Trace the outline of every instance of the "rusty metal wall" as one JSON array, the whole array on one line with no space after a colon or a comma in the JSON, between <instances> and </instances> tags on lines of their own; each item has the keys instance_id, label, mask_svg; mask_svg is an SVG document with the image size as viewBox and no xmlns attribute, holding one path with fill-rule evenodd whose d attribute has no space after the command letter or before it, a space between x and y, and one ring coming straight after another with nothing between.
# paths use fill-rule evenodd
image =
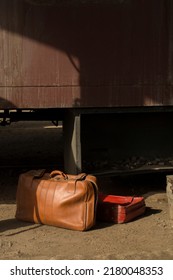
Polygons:
<instances>
[{"instance_id":1,"label":"rusty metal wall","mask_svg":"<svg viewBox=\"0 0 173 280\"><path fill-rule=\"evenodd\" d=\"M171 0L129 0L101 1L100 6L98 3L92 4L85 1L85 5L34 5L32 1L10 0L0 0L0 108L54 108L77 107L96 107L141 106L173 105L173 61L172 57L173 51L173 21L171 17L173 13L173 5Z\"/></svg>"}]
</instances>

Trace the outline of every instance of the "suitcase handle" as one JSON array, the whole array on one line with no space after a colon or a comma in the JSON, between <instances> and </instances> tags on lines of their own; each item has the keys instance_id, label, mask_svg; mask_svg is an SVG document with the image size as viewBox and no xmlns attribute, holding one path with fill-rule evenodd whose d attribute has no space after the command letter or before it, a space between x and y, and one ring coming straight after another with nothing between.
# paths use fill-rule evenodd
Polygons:
<instances>
[{"instance_id":1,"label":"suitcase handle","mask_svg":"<svg viewBox=\"0 0 173 280\"><path fill-rule=\"evenodd\" d=\"M68 175L59 170L55 170L50 173L50 177L58 180L60 179L69 180L67 179L79 180L83 180L85 179L87 175L86 173L82 173L77 175Z\"/></svg>"},{"instance_id":2,"label":"suitcase handle","mask_svg":"<svg viewBox=\"0 0 173 280\"><path fill-rule=\"evenodd\" d=\"M67 180L68 178L68 176L66 174L59 170L55 170L50 173L50 177L53 178L58 177L55 179L62 179Z\"/></svg>"}]
</instances>

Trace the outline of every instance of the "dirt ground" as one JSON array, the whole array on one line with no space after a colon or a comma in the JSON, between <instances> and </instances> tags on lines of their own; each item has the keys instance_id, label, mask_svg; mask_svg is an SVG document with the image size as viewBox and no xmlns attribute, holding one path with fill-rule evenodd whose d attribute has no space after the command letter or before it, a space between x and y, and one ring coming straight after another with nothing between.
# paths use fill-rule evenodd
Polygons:
<instances>
[{"instance_id":1,"label":"dirt ground","mask_svg":"<svg viewBox=\"0 0 173 280\"><path fill-rule=\"evenodd\" d=\"M166 174L141 175L135 176L108 178L99 178L99 189L108 193L117 194L140 195L144 196L146 204L146 210L144 214L131 222L124 224L114 224L104 223L97 221L96 226L91 230L84 232L80 232L43 225L38 225L17 221L15 218L16 204L15 200L18 176L32 166L34 168L46 167L52 169L59 169L63 168L62 146L63 147L62 131L61 127L52 127L50 123L23 123L13 124L9 127L0 127L0 147L1 151L0 158L0 259L34 259L43 259L47 260L52 259L72 260L95 259L115 260L134 259L169 259L173 260L173 229L170 225L166 192Z\"/></svg>"}]
</instances>

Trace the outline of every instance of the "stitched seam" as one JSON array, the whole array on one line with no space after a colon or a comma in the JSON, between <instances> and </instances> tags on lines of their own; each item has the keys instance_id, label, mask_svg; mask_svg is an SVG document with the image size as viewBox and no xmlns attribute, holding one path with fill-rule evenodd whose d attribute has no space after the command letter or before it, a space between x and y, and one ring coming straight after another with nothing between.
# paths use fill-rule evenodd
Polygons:
<instances>
[{"instance_id":1,"label":"stitched seam","mask_svg":"<svg viewBox=\"0 0 173 280\"><path fill-rule=\"evenodd\" d=\"M39 190L40 187L40 192L38 200L37 198L37 194L36 197L36 202L35 209L36 215L38 222L42 223L40 216L39 203L39 202L41 198L41 194L43 189L42 186L44 181L41 180L39 184L39 187L37 187L36 194L38 189Z\"/></svg>"},{"instance_id":2,"label":"stitched seam","mask_svg":"<svg viewBox=\"0 0 173 280\"><path fill-rule=\"evenodd\" d=\"M53 210L54 202L55 194L57 186L58 185L55 185L54 190L54 192L52 200L52 217L53 215Z\"/></svg>"},{"instance_id":3,"label":"stitched seam","mask_svg":"<svg viewBox=\"0 0 173 280\"><path fill-rule=\"evenodd\" d=\"M84 204L85 205L84 210L84 225L85 229L84 227L85 231L87 227L88 213L88 186L89 185L85 184L85 181L84 184L86 191L86 196Z\"/></svg>"},{"instance_id":4,"label":"stitched seam","mask_svg":"<svg viewBox=\"0 0 173 280\"><path fill-rule=\"evenodd\" d=\"M46 196L45 197L44 210L44 223L46 223L46 213L45 215L46 211L46 203L49 189L51 181L50 183L49 181L49 184L47 188ZM46 184L48 181L45 181Z\"/></svg>"}]
</instances>

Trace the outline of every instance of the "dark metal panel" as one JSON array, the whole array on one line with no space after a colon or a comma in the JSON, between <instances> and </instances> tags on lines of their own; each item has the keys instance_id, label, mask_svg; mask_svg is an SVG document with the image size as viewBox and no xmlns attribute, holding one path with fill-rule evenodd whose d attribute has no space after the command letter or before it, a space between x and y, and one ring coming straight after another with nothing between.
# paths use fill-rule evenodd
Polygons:
<instances>
[{"instance_id":1,"label":"dark metal panel","mask_svg":"<svg viewBox=\"0 0 173 280\"><path fill-rule=\"evenodd\" d=\"M170 0L132 0L116 1L110 5L96 5L72 6L68 7L60 6L32 5L32 1L8 0L0 0L0 7L0 108L9 107L31 108L72 107L98 107L173 105L172 86L172 70L171 55L172 37L171 33L172 23L171 15L172 5Z\"/></svg>"}]
</instances>

